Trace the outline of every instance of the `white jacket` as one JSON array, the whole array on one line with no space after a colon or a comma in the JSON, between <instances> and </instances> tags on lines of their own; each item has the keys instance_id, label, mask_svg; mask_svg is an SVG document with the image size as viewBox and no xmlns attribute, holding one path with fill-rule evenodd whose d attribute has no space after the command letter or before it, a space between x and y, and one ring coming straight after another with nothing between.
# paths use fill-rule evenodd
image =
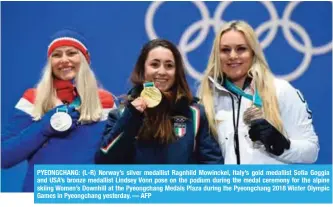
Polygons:
<instances>
[{"instance_id":1,"label":"white jacket","mask_svg":"<svg viewBox=\"0 0 333 207\"><path fill-rule=\"evenodd\" d=\"M283 155L277 156L265 151L265 147L255 148L248 134L249 127L243 123L243 112L252 104L252 101L242 96L241 102L238 129L240 164L277 164L300 163L312 163L317 160L319 149L318 138L314 130L312 123L312 114L308 107L306 102L300 92L293 87L287 81L279 79L275 79L276 91L282 120L284 129L287 135L285 136L291 141L290 149L284 151ZM233 110L231 96L234 100L235 120L237 115L239 101L237 97L219 84L210 79L216 87L214 99L216 116L217 121L218 139L224 158L226 164L237 164L237 160L234 145L234 135ZM253 94L250 86L245 89L245 93Z\"/></svg>"}]
</instances>

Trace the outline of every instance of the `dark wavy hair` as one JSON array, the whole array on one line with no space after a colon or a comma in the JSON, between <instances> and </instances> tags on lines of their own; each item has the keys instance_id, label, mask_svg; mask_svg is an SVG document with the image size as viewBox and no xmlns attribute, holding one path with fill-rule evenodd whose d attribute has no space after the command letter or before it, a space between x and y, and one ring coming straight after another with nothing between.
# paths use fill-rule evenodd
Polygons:
<instances>
[{"instance_id":1,"label":"dark wavy hair","mask_svg":"<svg viewBox=\"0 0 333 207\"><path fill-rule=\"evenodd\" d=\"M158 47L162 47L170 50L174 56L175 62L175 80L174 84L168 92L163 92L163 98L161 103L157 107L153 108L149 108L145 110L145 114L144 123L140 130L138 138L141 139L157 139L163 143L173 141L175 137L172 124L171 115L176 105L180 102L184 103L188 105L193 101L193 97L188 84L186 80L185 73L185 68L183 62L182 57L179 51L175 45L169 41L164 39L154 39L145 44L141 50L141 51L131 75L130 80L134 87L140 87L145 81L145 63L150 51Z\"/></svg>"}]
</instances>

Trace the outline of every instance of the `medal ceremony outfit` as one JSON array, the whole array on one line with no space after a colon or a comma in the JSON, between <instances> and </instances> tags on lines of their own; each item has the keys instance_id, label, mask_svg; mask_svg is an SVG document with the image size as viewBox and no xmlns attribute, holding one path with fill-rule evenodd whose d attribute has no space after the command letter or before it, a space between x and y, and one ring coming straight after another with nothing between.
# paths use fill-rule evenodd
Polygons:
<instances>
[{"instance_id":1,"label":"medal ceremony outfit","mask_svg":"<svg viewBox=\"0 0 333 207\"><path fill-rule=\"evenodd\" d=\"M263 118L259 118L252 121L250 125L244 122L247 110L254 105L261 107L262 102L260 96L255 92L253 84L251 83L252 79L248 77L245 82L242 90L234 85L224 77L224 84L216 83L213 78L209 77L210 81L215 87L214 104L215 102L215 118L217 121L218 141L221 148L225 164L280 164L303 163L312 163L317 160L319 149L318 138L314 130L312 123L312 113L309 109L307 104L300 91L296 90L291 84L284 80L274 78L279 109L285 134L281 134L278 130ZM258 146L257 142L261 143Z\"/></svg>"},{"instance_id":2,"label":"medal ceremony outfit","mask_svg":"<svg viewBox=\"0 0 333 207\"><path fill-rule=\"evenodd\" d=\"M162 143L157 139L141 139L137 137L139 131L144 122L144 113L139 112L130 102L123 110L115 109L109 113L108 122L103 136L103 140L101 144L101 148L96 154L96 163L122 163L145 164L177 164L200 163L223 163L223 159L218 144L210 134L208 128L208 124L203 107L195 102L189 104L185 99L180 99L171 106L171 117L176 141L169 143ZM133 100L140 96L147 94L145 90L141 93L143 87L135 87L129 93L130 100ZM147 100L148 104L157 105L151 100ZM152 99L157 98L150 94ZM157 128L158 126L150 126Z\"/></svg>"},{"instance_id":3,"label":"medal ceremony outfit","mask_svg":"<svg viewBox=\"0 0 333 207\"><path fill-rule=\"evenodd\" d=\"M102 89L98 90L99 97L103 110L103 116L99 121L90 123L77 123L80 113L74 109L80 105L80 99L72 82L53 78L53 85L56 90L57 96L64 104L56 107L45 113L39 121L34 121L31 115L33 110L37 90L33 88L26 90L16 105L14 110L14 114L8 125L2 133L1 138L2 142L1 155L2 159L1 168L9 168L24 160L28 160L28 167L23 186L23 191L32 192L34 189L34 164L93 164L95 152L99 147L101 136L103 132L107 117L108 112L115 107L114 100L112 94ZM73 46L82 51L89 63L89 57L82 42L74 33L68 32L64 32L49 45L49 49L61 46Z\"/></svg>"}]
</instances>

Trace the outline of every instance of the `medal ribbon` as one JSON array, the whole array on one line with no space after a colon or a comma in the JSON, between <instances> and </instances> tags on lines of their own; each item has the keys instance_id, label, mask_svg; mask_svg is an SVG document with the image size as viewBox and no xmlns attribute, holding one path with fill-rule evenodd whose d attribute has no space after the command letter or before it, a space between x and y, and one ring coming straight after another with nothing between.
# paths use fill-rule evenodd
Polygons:
<instances>
[{"instance_id":1,"label":"medal ribbon","mask_svg":"<svg viewBox=\"0 0 333 207\"><path fill-rule=\"evenodd\" d=\"M65 112L67 113L69 107L73 107L76 108L80 106L81 105L81 101L79 97L76 97L72 103L67 106L65 105L61 107L60 106L57 110L57 112Z\"/></svg>"},{"instance_id":2,"label":"medal ribbon","mask_svg":"<svg viewBox=\"0 0 333 207\"><path fill-rule=\"evenodd\" d=\"M154 82L147 82L142 85L146 88L147 87L154 87Z\"/></svg>"},{"instance_id":3,"label":"medal ribbon","mask_svg":"<svg viewBox=\"0 0 333 207\"><path fill-rule=\"evenodd\" d=\"M226 88L227 89L232 92L233 92L250 100L252 100L254 105L258 107L262 107L262 100L256 89L255 88L254 96L250 94L245 93L244 91L235 85L227 79L225 79L225 84L224 84Z\"/></svg>"}]
</instances>

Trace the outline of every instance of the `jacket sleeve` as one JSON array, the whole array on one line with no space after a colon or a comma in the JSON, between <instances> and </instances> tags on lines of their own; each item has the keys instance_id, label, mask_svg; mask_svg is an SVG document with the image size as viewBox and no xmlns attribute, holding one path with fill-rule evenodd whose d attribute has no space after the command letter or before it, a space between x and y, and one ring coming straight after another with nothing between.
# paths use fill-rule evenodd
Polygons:
<instances>
[{"instance_id":1,"label":"jacket sleeve","mask_svg":"<svg viewBox=\"0 0 333 207\"><path fill-rule=\"evenodd\" d=\"M277 159L280 159L285 162L290 163L312 163L316 161L318 156L319 150L318 138L315 132L312 122L312 113L308 106L308 105L300 91L293 88L287 81L281 80L276 85L278 89L278 98L280 109L280 111L286 138L290 140L291 145L289 150L285 150L283 154L277 157Z\"/></svg>"},{"instance_id":2,"label":"jacket sleeve","mask_svg":"<svg viewBox=\"0 0 333 207\"><path fill-rule=\"evenodd\" d=\"M135 109L131 103L127 106L122 113L121 109L117 109L111 110L108 116L108 120L103 133L100 149L96 152L95 161L97 164L118 163L126 163L131 162L134 154L134 146L135 138L142 124L143 118L143 114Z\"/></svg>"},{"instance_id":3,"label":"jacket sleeve","mask_svg":"<svg viewBox=\"0 0 333 207\"><path fill-rule=\"evenodd\" d=\"M221 150L217 142L214 138L210 132L208 122L206 117L205 112L202 106L198 106L197 108L199 113L200 113L200 119L198 124L199 130L198 128L198 133L196 139L197 146L198 162L204 164L222 164L225 162L224 161Z\"/></svg>"},{"instance_id":4,"label":"jacket sleeve","mask_svg":"<svg viewBox=\"0 0 333 207\"><path fill-rule=\"evenodd\" d=\"M15 111L13 116L1 134L1 168L8 168L13 166L26 159L37 150L38 150L47 139L47 137L41 134L42 125L39 121L37 122L33 121L29 113L32 109L32 103L22 97L15 107Z\"/></svg>"}]
</instances>

